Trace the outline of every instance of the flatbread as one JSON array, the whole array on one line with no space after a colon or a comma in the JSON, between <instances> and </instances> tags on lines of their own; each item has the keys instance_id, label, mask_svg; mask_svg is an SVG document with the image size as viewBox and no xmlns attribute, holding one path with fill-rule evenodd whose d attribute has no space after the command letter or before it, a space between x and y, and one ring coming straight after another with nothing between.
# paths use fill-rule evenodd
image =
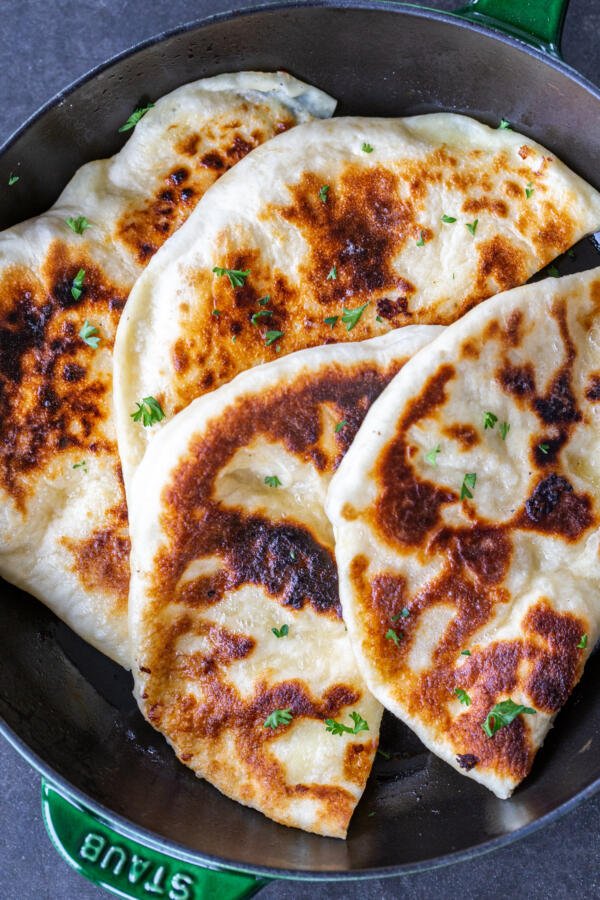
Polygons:
<instances>
[{"instance_id":1,"label":"flatbread","mask_svg":"<svg viewBox=\"0 0 600 900\"><path fill-rule=\"evenodd\" d=\"M0 234L0 575L44 601L81 636L124 665L128 665L127 606L129 541L126 509L112 416L112 350L117 323L134 281L157 248L183 222L205 190L253 146L313 114L330 114L335 104L328 96L284 74L238 73L188 84L159 100L141 120L123 150L111 159L89 163L78 171L49 212ZM85 216L91 226L78 235L69 228L65 219ZM89 344L79 335L87 321ZM81 271L82 283L73 285Z\"/></svg>"},{"instance_id":2,"label":"flatbread","mask_svg":"<svg viewBox=\"0 0 600 900\"><path fill-rule=\"evenodd\" d=\"M151 445L133 481L131 496L132 566L130 624L137 700L145 716L168 740L181 760L231 798L257 809L278 822L324 835L345 837L350 818L363 790L376 750L381 710L359 675L340 614L332 532L323 507L328 482L373 399L410 356L441 330L434 327L409 327L371 341L305 350L241 374L234 381L199 399L174 418ZM327 731L325 720L332 719L354 729L352 713L365 719L369 729L336 735ZM277 708L291 711L292 721L272 729L264 723Z\"/></svg>"},{"instance_id":3,"label":"flatbread","mask_svg":"<svg viewBox=\"0 0 600 900\"><path fill-rule=\"evenodd\" d=\"M567 700L598 637L600 626L600 456L597 449L600 421L600 268L589 272L541 282L500 295L473 310L412 359L373 406L331 484L326 510L334 527L344 616L361 670L373 694L417 733L428 747L452 765L505 799L528 773L554 717ZM483 727L487 719L491 732L503 722L493 707L508 700L530 708L489 737Z\"/></svg>"},{"instance_id":4,"label":"flatbread","mask_svg":"<svg viewBox=\"0 0 600 900\"><path fill-rule=\"evenodd\" d=\"M485 297L525 282L532 274L600 224L600 195L540 146L508 129L495 130L461 115L435 114L406 119L343 118L306 124L258 149L216 185L175 238L156 256L137 285L120 324L115 354L117 430L126 484L160 425L145 428L130 419L138 401L150 395L158 400L168 419L198 396L230 379L238 372L281 354L331 341L362 340L404 324L450 323ZM236 288L227 276L212 272L215 267L249 273ZM357 310L368 304L353 328L343 309ZM283 332L279 340L268 343L271 332Z\"/></svg>"}]
</instances>

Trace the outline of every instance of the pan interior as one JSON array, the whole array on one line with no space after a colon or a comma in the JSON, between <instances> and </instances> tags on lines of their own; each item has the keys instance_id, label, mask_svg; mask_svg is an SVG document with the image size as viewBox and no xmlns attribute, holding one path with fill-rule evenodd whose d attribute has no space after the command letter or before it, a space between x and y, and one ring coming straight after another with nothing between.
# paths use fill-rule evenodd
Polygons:
<instances>
[{"instance_id":1,"label":"pan interior","mask_svg":"<svg viewBox=\"0 0 600 900\"><path fill-rule=\"evenodd\" d=\"M178 763L163 739L141 717L131 696L131 676L90 648L36 601L2 582L0 617L3 663L0 672L0 709L10 729L54 772L96 803L194 854L248 869L267 867L323 877L432 864L450 853L467 854L488 841L509 838L600 782L600 757L590 750L591 739L600 729L600 704L592 688L600 672L599 654L590 660L582 680L540 752L531 775L510 802L501 801L430 754L406 727L386 715L380 745L392 758L379 757L366 792L353 820L347 842L321 838L278 826L254 812L229 801ZM600 141L600 98L578 80L512 44L455 22L448 16L356 3L331 6L272 8L217 20L177 33L115 62L83 82L8 143L3 154L4 169L27 173L27 195L11 194L0 212L1 228L47 209L80 164L116 152L122 141L116 130L135 106L194 79L231 70L284 68L340 98L339 114L404 115L443 110L468 113L492 125L505 117L518 129L543 143L599 188L595 162ZM576 247L576 258L560 261L561 274L600 264L598 245L590 238Z\"/></svg>"}]
</instances>

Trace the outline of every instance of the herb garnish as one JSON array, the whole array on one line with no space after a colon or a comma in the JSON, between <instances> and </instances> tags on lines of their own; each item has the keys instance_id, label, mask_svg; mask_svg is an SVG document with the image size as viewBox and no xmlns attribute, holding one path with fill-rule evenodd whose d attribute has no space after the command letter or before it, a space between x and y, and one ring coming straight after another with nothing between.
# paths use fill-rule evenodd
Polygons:
<instances>
[{"instance_id":1,"label":"herb garnish","mask_svg":"<svg viewBox=\"0 0 600 900\"><path fill-rule=\"evenodd\" d=\"M454 217L450 216L446 214L442 214L441 221L447 224L451 224L456 222L458 220Z\"/></svg>"},{"instance_id":2,"label":"herb garnish","mask_svg":"<svg viewBox=\"0 0 600 900\"><path fill-rule=\"evenodd\" d=\"M137 107L134 111L123 125L119 127L118 132L125 132L134 128L141 119L150 109L154 107L155 103L149 103L144 107Z\"/></svg>"},{"instance_id":3,"label":"herb garnish","mask_svg":"<svg viewBox=\"0 0 600 900\"><path fill-rule=\"evenodd\" d=\"M152 396L144 397L140 402L136 402L137 409L134 413L130 414L134 422L142 421L143 427L148 427L163 420L165 415L158 401Z\"/></svg>"},{"instance_id":4,"label":"herb garnish","mask_svg":"<svg viewBox=\"0 0 600 900\"><path fill-rule=\"evenodd\" d=\"M329 185L323 185L319 191L319 198L323 203L327 203L328 198L328 194L330 189Z\"/></svg>"},{"instance_id":5,"label":"herb garnish","mask_svg":"<svg viewBox=\"0 0 600 900\"><path fill-rule=\"evenodd\" d=\"M326 731L330 732L335 735L340 735L344 733L357 734L362 731L368 731L369 727L366 721L358 712L355 711L349 714L354 724L353 728L331 719L325 719Z\"/></svg>"},{"instance_id":6,"label":"herb garnish","mask_svg":"<svg viewBox=\"0 0 600 900\"><path fill-rule=\"evenodd\" d=\"M79 269L72 283L71 288L71 294L74 299L77 300L81 297L83 287L83 283L85 278L85 270Z\"/></svg>"},{"instance_id":7,"label":"herb garnish","mask_svg":"<svg viewBox=\"0 0 600 900\"><path fill-rule=\"evenodd\" d=\"M400 618L408 618L410 614L410 612L407 608L403 608L399 613L391 617L391 621L393 622L397 622Z\"/></svg>"},{"instance_id":8,"label":"herb garnish","mask_svg":"<svg viewBox=\"0 0 600 900\"><path fill-rule=\"evenodd\" d=\"M262 309L251 316L251 320L252 324L257 325L259 324L259 319L262 318L269 317L273 315L273 310Z\"/></svg>"},{"instance_id":9,"label":"herb garnish","mask_svg":"<svg viewBox=\"0 0 600 900\"><path fill-rule=\"evenodd\" d=\"M473 223L465 223L466 227L473 236L475 235L477 228L478 223L478 219L474 219Z\"/></svg>"},{"instance_id":10,"label":"herb garnish","mask_svg":"<svg viewBox=\"0 0 600 900\"><path fill-rule=\"evenodd\" d=\"M266 346L271 346L278 338L283 337L284 333L278 330L273 330L265 332L265 336L264 334Z\"/></svg>"},{"instance_id":11,"label":"herb garnish","mask_svg":"<svg viewBox=\"0 0 600 900\"><path fill-rule=\"evenodd\" d=\"M244 286L246 278L250 275L250 270L237 270L216 266L211 270L220 277L225 276L229 278L231 285L235 288Z\"/></svg>"},{"instance_id":12,"label":"herb garnish","mask_svg":"<svg viewBox=\"0 0 600 900\"><path fill-rule=\"evenodd\" d=\"M88 345L94 349L97 349L100 340L98 328L90 324L88 320L86 319L79 332L79 337Z\"/></svg>"},{"instance_id":13,"label":"herb garnish","mask_svg":"<svg viewBox=\"0 0 600 900\"><path fill-rule=\"evenodd\" d=\"M551 446L547 443L542 443L538 445L538 449L544 454L547 455Z\"/></svg>"},{"instance_id":14,"label":"herb garnish","mask_svg":"<svg viewBox=\"0 0 600 900\"><path fill-rule=\"evenodd\" d=\"M267 717L264 723L264 727L274 729L281 725L289 725L293 718L291 708L285 709L276 709Z\"/></svg>"},{"instance_id":15,"label":"herb garnish","mask_svg":"<svg viewBox=\"0 0 600 900\"><path fill-rule=\"evenodd\" d=\"M553 265L552 265L547 268L547 272L549 276L554 277L560 277L560 273L557 267Z\"/></svg>"},{"instance_id":16,"label":"herb garnish","mask_svg":"<svg viewBox=\"0 0 600 900\"><path fill-rule=\"evenodd\" d=\"M337 280L337 268L335 264L330 270L326 277L326 280Z\"/></svg>"},{"instance_id":17,"label":"herb garnish","mask_svg":"<svg viewBox=\"0 0 600 900\"><path fill-rule=\"evenodd\" d=\"M437 444L434 448L425 455L425 460L433 466L437 466L437 456L441 451L441 445Z\"/></svg>"},{"instance_id":18,"label":"herb garnish","mask_svg":"<svg viewBox=\"0 0 600 900\"><path fill-rule=\"evenodd\" d=\"M370 153L374 150L373 146L365 142L364 142L361 147L362 151L366 153Z\"/></svg>"},{"instance_id":19,"label":"herb garnish","mask_svg":"<svg viewBox=\"0 0 600 900\"><path fill-rule=\"evenodd\" d=\"M420 246L424 246L425 242L424 237L424 231L420 230L420 236L419 240L416 241L416 245L420 247Z\"/></svg>"},{"instance_id":20,"label":"herb garnish","mask_svg":"<svg viewBox=\"0 0 600 900\"><path fill-rule=\"evenodd\" d=\"M525 187L526 198L529 200L534 192L534 190L532 182L529 182L526 188Z\"/></svg>"},{"instance_id":21,"label":"herb garnish","mask_svg":"<svg viewBox=\"0 0 600 900\"><path fill-rule=\"evenodd\" d=\"M16 175L15 175L11 172L8 179L8 186L12 186L17 183L20 179L20 176Z\"/></svg>"},{"instance_id":22,"label":"herb garnish","mask_svg":"<svg viewBox=\"0 0 600 900\"><path fill-rule=\"evenodd\" d=\"M567 256L572 259L576 259L576 255L573 249L572 248L567 251Z\"/></svg>"},{"instance_id":23,"label":"herb garnish","mask_svg":"<svg viewBox=\"0 0 600 900\"><path fill-rule=\"evenodd\" d=\"M375 321L379 323L382 323L383 321L382 317L379 315L378 314L375 318Z\"/></svg>"},{"instance_id":24,"label":"herb garnish","mask_svg":"<svg viewBox=\"0 0 600 900\"><path fill-rule=\"evenodd\" d=\"M87 463L87 461L83 460L83 461L73 464L72 468L77 469L82 468L85 474L88 474Z\"/></svg>"},{"instance_id":25,"label":"herb garnish","mask_svg":"<svg viewBox=\"0 0 600 900\"><path fill-rule=\"evenodd\" d=\"M493 429L495 425L499 418L492 412L486 411L483 416L484 426L484 430Z\"/></svg>"},{"instance_id":26,"label":"herb garnish","mask_svg":"<svg viewBox=\"0 0 600 900\"><path fill-rule=\"evenodd\" d=\"M471 655L471 650L470 652L467 648L466 650L462 650L460 655L469 656Z\"/></svg>"},{"instance_id":27,"label":"herb garnish","mask_svg":"<svg viewBox=\"0 0 600 900\"><path fill-rule=\"evenodd\" d=\"M510 430L510 424L506 422L502 422L499 427L499 429L502 440L506 440L506 438Z\"/></svg>"},{"instance_id":28,"label":"herb garnish","mask_svg":"<svg viewBox=\"0 0 600 900\"><path fill-rule=\"evenodd\" d=\"M219 309L213 308L212 313L211 311L212 316L216 317L216 318L220 317L221 313Z\"/></svg>"},{"instance_id":29,"label":"herb garnish","mask_svg":"<svg viewBox=\"0 0 600 900\"><path fill-rule=\"evenodd\" d=\"M324 319L325 324L326 324L330 325L332 329L334 328L339 318L337 315L335 316L328 317Z\"/></svg>"},{"instance_id":30,"label":"herb garnish","mask_svg":"<svg viewBox=\"0 0 600 900\"><path fill-rule=\"evenodd\" d=\"M85 230L91 227L90 223L85 216L81 215L77 217L68 217L65 221L69 228L75 233L80 235L84 233Z\"/></svg>"},{"instance_id":31,"label":"herb garnish","mask_svg":"<svg viewBox=\"0 0 600 900\"><path fill-rule=\"evenodd\" d=\"M378 748L377 753L385 759L390 761L392 754L386 751L384 751Z\"/></svg>"},{"instance_id":32,"label":"herb garnish","mask_svg":"<svg viewBox=\"0 0 600 900\"><path fill-rule=\"evenodd\" d=\"M461 704L465 705L467 707L471 705L471 699L467 692L463 689L459 688L455 688L454 692Z\"/></svg>"},{"instance_id":33,"label":"herb garnish","mask_svg":"<svg viewBox=\"0 0 600 900\"><path fill-rule=\"evenodd\" d=\"M289 627L287 624L283 624L279 629L275 627L271 628L272 633L278 638L281 638L287 636L289 632Z\"/></svg>"},{"instance_id":34,"label":"herb garnish","mask_svg":"<svg viewBox=\"0 0 600 900\"><path fill-rule=\"evenodd\" d=\"M577 644L577 648L580 649L586 649L587 647L588 640L588 636L587 634L583 634L580 639L579 643Z\"/></svg>"},{"instance_id":35,"label":"herb garnish","mask_svg":"<svg viewBox=\"0 0 600 900\"><path fill-rule=\"evenodd\" d=\"M344 419L342 420L336 424L335 428L335 432L336 434L340 432L347 424L348 426L348 420Z\"/></svg>"},{"instance_id":36,"label":"herb garnish","mask_svg":"<svg viewBox=\"0 0 600 900\"><path fill-rule=\"evenodd\" d=\"M398 646L400 645L400 641L403 639L404 635L400 632L400 636L394 629L390 628L386 631L385 638L391 640Z\"/></svg>"},{"instance_id":37,"label":"herb garnish","mask_svg":"<svg viewBox=\"0 0 600 900\"><path fill-rule=\"evenodd\" d=\"M495 705L488 714L482 726L486 735L491 738L500 729L507 726L521 713L528 714L536 714L536 710L520 704L516 704L512 699L508 699Z\"/></svg>"},{"instance_id":38,"label":"herb garnish","mask_svg":"<svg viewBox=\"0 0 600 900\"><path fill-rule=\"evenodd\" d=\"M258 304L262 306L266 305L270 300L270 296L269 293L258 300Z\"/></svg>"},{"instance_id":39,"label":"herb garnish","mask_svg":"<svg viewBox=\"0 0 600 900\"><path fill-rule=\"evenodd\" d=\"M512 127L509 121L503 118L502 118L499 125L498 126L498 130L500 130L511 129Z\"/></svg>"},{"instance_id":40,"label":"herb garnish","mask_svg":"<svg viewBox=\"0 0 600 900\"><path fill-rule=\"evenodd\" d=\"M264 483L268 486L274 488L283 485L279 478L275 475L271 476L266 476L264 479Z\"/></svg>"},{"instance_id":41,"label":"herb garnish","mask_svg":"<svg viewBox=\"0 0 600 900\"><path fill-rule=\"evenodd\" d=\"M364 311L370 302L368 301L355 309L347 309L343 307L342 321L346 326L346 330L349 331L353 329L358 323Z\"/></svg>"},{"instance_id":42,"label":"herb garnish","mask_svg":"<svg viewBox=\"0 0 600 900\"><path fill-rule=\"evenodd\" d=\"M466 498L471 499L474 497L472 491L475 487L477 477L476 473L468 473L465 474L461 488L460 499L462 500Z\"/></svg>"}]
</instances>

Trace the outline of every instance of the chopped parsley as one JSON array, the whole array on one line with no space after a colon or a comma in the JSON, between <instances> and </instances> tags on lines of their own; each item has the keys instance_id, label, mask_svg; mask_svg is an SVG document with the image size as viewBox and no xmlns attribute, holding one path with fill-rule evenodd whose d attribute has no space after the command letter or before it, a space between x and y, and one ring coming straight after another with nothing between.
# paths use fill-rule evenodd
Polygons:
<instances>
[{"instance_id":1,"label":"chopped parsley","mask_svg":"<svg viewBox=\"0 0 600 900\"><path fill-rule=\"evenodd\" d=\"M271 629L272 633L278 638L281 638L287 636L289 632L289 627L286 623L279 628L274 627Z\"/></svg>"},{"instance_id":2,"label":"chopped parsley","mask_svg":"<svg viewBox=\"0 0 600 900\"><path fill-rule=\"evenodd\" d=\"M328 194L330 189L329 185L323 185L319 191L319 198L323 203L327 203L328 198Z\"/></svg>"},{"instance_id":3,"label":"chopped parsley","mask_svg":"<svg viewBox=\"0 0 600 900\"><path fill-rule=\"evenodd\" d=\"M385 759L390 760L392 755L391 753L384 751L378 748L377 753Z\"/></svg>"},{"instance_id":4,"label":"chopped parsley","mask_svg":"<svg viewBox=\"0 0 600 900\"><path fill-rule=\"evenodd\" d=\"M80 462L73 464L72 468L77 469L82 468L85 474L88 474L87 463L85 460Z\"/></svg>"},{"instance_id":5,"label":"chopped parsley","mask_svg":"<svg viewBox=\"0 0 600 900\"><path fill-rule=\"evenodd\" d=\"M547 272L549 276L554 277L560 277L560 273L558 269L555 265L552 265L547 268Z\"/></svg>"},{"instance_id":6,"label":"chopped parsley","mask_svg":"<svg viewBox=\"0 0 600 900\"><path fill-rule=\"evenodd\" d=\"M269 303L270 299L270 295L268 294L258 300L258 304L262 306L263 306Z\"/></svg>"},{"instance_id":7,"label":"chopped parsley","mask_svg":"<svg viewBox=\"0 0 600 900\"><path fill-rule=\"evenodd\" d=\"M216 266L211 270L220 277L227 276L233 288L235 288L244 286L246 278L250 275L250 270L240 270L230 269L218 266Z\"/></svg>"},{"instance_id":8,"label":"chopped parsley","mask_svg":"<svg viewBox=\"0 0 600 900\"><path fill-rule=\"evenodd\" d=\"M17 183L20 179L20 176L10 173L8 180L8 186L12 186Z\"/></svg>"},{"instance_id":9,"label":"chopped parsley","mask_svg":"<svg viewBox=\"0 0 600 900\"><path fill-rule=\"evenodd\" d=\"M567 256L572 259L576 259L576 255L573 249L572 248L567 251Z\"/></svg>"},{"instance_id":10,"label":"chopped parsley","mask_svg":"<svg viewBox=\"0 0 600 900\"><path fill-rule=\"evenodd\" d=\"M493 429L495 425L499 418L492 412L486 411L483 416L484 426L484 430Z\"/></svg>"},{"instance_id":11,"label":"chopped parsley","mask_svg":"<svg viewBox=\"0 0 600 900\"><path fill-rule=\"evenodd\" d=\"M471 499L474 497L472 491L475 487L477 477L476 473L466 473L464 477L463 482L461 488L460 499L462 500L466 498Z\"/></svg>"},{"instance_id":12,"label":"chopped parsley","mask_svg":"<svg viewBox=\"0 0 600 900\"><path fill-rule=\"evenodd\" d=\"M585 649L587 648L588 640L588 636L587 634L583 634L580 639L579 643L577 644L577 648L581 649Z\"/></svg>"},{"instance_id":13,"label":"chopped parsley","mask_svg":"<svg viewBox=\"0 0 600 900\"><path fill-rule=\"evenodd\" d=\"M165 415L158 401L152 395L144 398L139 402L135 402L138 408L134 413L130 414L134 422L141 421L144 427L148 427L163 420Z\"/></svg>"},{"instance_id":14,"label":"chopped parsley","mask_svg":"<svg viewBox=\"0 0 600 900\"><path fill-rule=\"evenodd\" d=\"M335 264L330 270L326 277L326 280L337 280L337 268Z\"/></svg>"},{"instance_id":15,"label":"chopped parsley","mask_svg":"<svg viewBox=\"0 0 600 900\"><path fill-rule=\"evenodd\" d=\"M391 617L391 621L393 622L397 622L400 618L408 618L410 614L410 612L407 608L403 608L399 613Z\"/></svg>"},{"instance_id":16,"label":"chopped parsley","mask_svg":"<svg viewBox=\"0 0 600 900\"><path fill-rule=\"evenodd\" d=\"M526 199L530 199L534 192L534 190L532 182L529 182L526 188L525 187Z\"/></svg>"},{"instance_id":17,"label":"chopped parsley","mask_svg":"<svg viewBox=\"0 0 600 900\"><path fill-rule=\"evenodd\" d=\"M265 336L265 340L266 346L271 346L278 338L283 337L284 333L278 330L271 330L266 332Z\"/></svg>"},{"instance_id":18,"label":"chopped parsley","mask_svg":"<svg viewBox=\"0 0 600 900\"><path fill-rule=\"evenodd\" d=\"M331 316L324 319L325 324L326 324L330 325L332 329L334 328L339 318L339 316L335 315L337 316Z\"/></svg>"},{"instance_id":19,"label":"chopped parsley","mask_svg":"<svg viewBox=\"0 0 600 900\"><path fill-rule=\"evenodd\" d=\"M71 294L74 299L77 300L81 297L83 287L83 283L85 278L85 269L79 269L72 283L71 288Z\"/></svg>"},{"instance_id":20,"label":"chopped parsley","mask_svg":"<svg viewBox=\"0 0 600 900\"><path fill-rule=\"evenodd\" d=\"M424 237L424 231L421 230L419 240L416 241L416 245L420 247L420 246L424 246L425 242Z\"/></svg>"},{"instance_id":21,"label":"chopped parsley","mask_svg":"<svg viewBox=\"0 0 600 900\"><path fill-rule=\"evenodd\" d=\"M469 656L471 655L471 651L470 651L467 649L463 650L462 650L460 655Z\"/></svg>"},{"instance_id":22,"label":"chopped parsley","mask_svg":"<svg viewBox=\"0 0 600 900\"><path fill-rule=\"evenodd\" d=\"M211 315L217 318L220 317L221 313L219 309L214 308L212 311Z\"/></svg>"},{"instance_id":23,"label":"chopped parsley","mask_svg":"<svg viewBox=\"0 0 600 900\"><path fill-rule=\"evenodd\" d=\"M375 321L379 323L382 323L383 321L382 317L379 315L378 314L375 318Z\"/></svg>"},{"instance_id":24,"label":"chopped parsley","mask_svg":"<svg viewBox=\"0 0 600 900\"><path fill-rule=\"evenodd\" d=\"M134 111L123 125L119 127L118 131L121 132L132 130L149 110L154 107L155 103L149 103L144 107L137 107Z\"/></svg>"},{"instance_id":25,"label":"chopped parsley","mask_svg":"<svg viewBox=\"0 0 600 900\"><path fill-rule=\"evenodd\" d=\"M509 725L518 715L522 713L530 715L536 714L536 710L516 703L510 698L495 705L488 714L482 726L486 735L491 738L498 730Z\"/></svg>"},{"instance_id":26,"label":"chopped parsley","mask_svg":"<svg viewBox=\"0 0 600 900\"><path fill-rule=\"evenodd\" d=\"M387 640L391 640L398 646L400 645L400 641L404 638L402 633L398 634L394 629L390 628L386 631L385 637Z\"/></svg>"},{"instance_id":27,"label":"chopped parsley","mask_svg":"<svg viewBox=\"0 0 600 900\"><path fill-rule=\"evenodd\" d=\"M498 129L501 130L511 129L512 127L509 121L503 118L502 118L499 125L498 124Z\"/></svg>"},{"instance_id":28,"label":"chopped parsley","mask_svg":"<svg viewBox=\"0 0 600 900\"><path fill-rule=\"evenodd\" d=\"M547 443L542 443L538 445L538 449L544 454L546 455L549 453L550 445Z\"/></svg>"},{"instance_id":29,"label":"chopped parsley","mask_svg":"<svg viewBox=\"0 0 600 900\"><path fill-rule=\"evenodd\" d=\"M471 705L471 699L467 692L463 689L459 688L455 688L454 692L461 704L465 705L467 707Z\"/></svg>"},{"instance_id":30,"label":"chopped parsley","mask_svg":"<svg viewBox=\"0 0 600 900\"><path fill-rule=\"evenodd\" d=\"M346 330L349 331L353 329L358 323L364 311L370 302L368 301L355 309L349 309L343 308L342 322L346 325Z\"/></svg>"},{"instance_id":31,"label":"chopped parsley","mask_svg":"<svg viewBox=\"0 0 600 900\"><path fill-rule=\"evenodd\" d=\"M264 722L264 727L274 729L281 725L289 725L293 718L291 708L285 709L276 709L268 716Z\"/></svg>"},{"instance_id":32,"label":"chopped parsley","mask_svg":"<svg viewBox=\"0 0 600 900\"><path fill-rule=\"evenodd\" d=\"M366 153L370 153L374 150L373 146L368 143L364 142L361 147L362 151Z\"/></svg>"},{"instance_id":33,"label":"chopped parsley","mask_svg":"<svg viewBox=\"0 0 600 900\"><path fill-rule=\"evenodd\" d=\"M295 561L296 557L296 553L294 549L291 549L290 552L290 559L293 561Z\"/></svg>"},{"instance_id":34,"label":"chopped parsley","mask_svg":"<svg viewBox=\"0 0 600 900\"><path fill-rule=\"evenodd\" d=\"M273 314L272 310L263 309L251 315L251 321L253 325L259 325L259 318L267 318L272 316Z\"/></svg>"},{"instance_id":35,"label":"chopped parsley","mask_svg":"<svg viewBox=\"0 0 600 900\"><path fill-rule=\"evenodd\" d=\"M437 444L434 448L425 455L425 460L433 466L437 466L437 456L441 451L441 445Z\"/></svg>"},{"instance_id":36,"label":"chopped parsley","mask_svg":"<svg viewBox=\"0 0 600 900\"><path fill-rule=\"evenodd\" d=\"M79 337L88 345L94 349L97 349L100 341L99 332L98 328L90 324L88 320L86 319L79 332Z\"/></svg>"},{"instance_id":37,"label":"chopped parsley","mask_svg":"<svg viewBox=\"0 0 600 900\"><path fill-rule=\"evenodd\" d=\"M279 478L275 475L271 476L266 476L264 479L264 483L268 486L274 488L278 487L282 485L282 483Z\"/></svg>"},{"instance_id":38,"label":"chopped parsley","mask_svg":"<svg viewBox=\"0 0 600 900\"><path fill-rule=\"evenodd\" d=\"M335 432L336 434L342 431L343 428L348 425L348 421L345 419L337 423L335 427Z\"/></svg>"},{"instance_id":39,"label":"chopped parsley","mask_svg":"<svg viewBox=\"0 0 600 900\"><path fill-rule=\"evenodd\" d=\"M446 214L442 214L441 221L447 224L451 224L456 222L457 221L456 217L453 217Z\"/></svg>"},{"instance_id":40,"label":"chopped parsley","mask_svg":"<svg viewBox=\"0 0 600 900\"><path fill-rule=\"evenodd\" d=\"M353 711L350 715L350 717L354 723L353 727L345 725L332 719L325 719L326 731L330 732L335 735L340 735L344 733L357 734L362 731L368 731L369 727L365 719L357 712Z\"/></svg>"},{"instance_id":41,"label":"chopped parsley","mask_svg":"<svg viewBox=\"0 0 600 900\"><path fill-rule=\"evenodd\" d=\"M89 220L84 216L81 215L77 217L68 217L65 221L68 227L75 233L79 235L83 234L85 230L91 227Z\"/></svg>"},{"instance_id":42,"label":"chopped parsley","mask_svg":"<svg viewBox=\"0 0 600 900\"><path fill-rule=\"evenodd\" d=\"M478 223L478 219L474 219L473 223L465 223L466 227L473 236L475 235L477 228Z\"/></svg>"},{"instance_id":43,"label":"chopped parsley","mask_svg":"<svg viewBox=\"0 0 600 900\"><path fill-rule=\"evenodd\" d=\"M510 424L506 422L502 422L499 427L499 429L502 440L506 440L506 438L510 430Z\"/></svg>"}]
</instances>

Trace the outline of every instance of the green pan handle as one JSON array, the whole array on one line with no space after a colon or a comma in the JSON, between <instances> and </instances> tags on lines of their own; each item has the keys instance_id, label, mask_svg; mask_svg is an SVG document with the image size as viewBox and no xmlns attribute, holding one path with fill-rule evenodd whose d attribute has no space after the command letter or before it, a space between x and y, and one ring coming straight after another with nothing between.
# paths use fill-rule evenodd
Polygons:
<instances>
[{"instance_id":1,"label":"green pan handle","mask_svg":"<svg viewBox=\"0 0 600 900\"><path fill-rule=\"evenodd\" d=\"M108 826L97 817L60 793L52 784L42 779L42 810L44 823L54 847L66 862L91 881L122 898L137 900L236 900L252 896L269 882L247 874L204 868L181 861L134 841Z\"/></svg>"},{"instance_id":2,"label":"green pan handle","mask_svg":"<svg viewBox=\"0 0 600 900\"><path fill-rule=\"evenodd\" d=\"M564 19L569 0L472 0L465 6L456 10L456 14L473 22L487 26L523 40L536 48L555 56L560 56L560 41Z\"/></svg>"}]
</instances>

